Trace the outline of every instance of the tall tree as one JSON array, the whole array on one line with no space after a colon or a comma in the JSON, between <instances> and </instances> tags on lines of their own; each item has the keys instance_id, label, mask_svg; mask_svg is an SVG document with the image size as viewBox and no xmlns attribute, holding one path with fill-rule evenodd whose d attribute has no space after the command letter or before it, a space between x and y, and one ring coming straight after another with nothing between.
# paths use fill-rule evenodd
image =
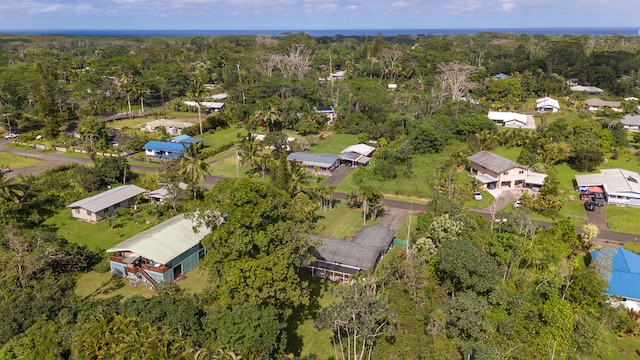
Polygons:
<instances>
[{"instance_id":1,"label":"tall tree","mask_svg":"<svg viewBox=\"0 0 640 360\"><path fill-rule=\"evenodd\" d=\"M198 114L200 132L201 136L203 133L202 116L201 105L202 99L206 93L206 89L202 80L200 76L194 76L191 83L186 95L191 98L196 102Z\"/></svg>"},{"instance_id":2,"label":"tall tree","mask_svg":"<svg viewBox=\"0 0 640 360\"><path fill-rule=\"evenodd\" d=\"M212 281L212 290L211 295L215 303L225 307L259 305L263 306L275 305L283 319L290 315L293 308L301 304L307 304L309 295L306 282L301 280L297 269L308 256L310 241L304 234L310 227L309 221L292 206L292 199L286 192L279 190L267 183L245 179L220 181L208 194L204 206L198 210L198 218L211 228L213 232L203 239L206 248L217 250L208 252L201 265L208 270ZM223 224L218 220L221 216L225 219Z\"/></svg>"},{"instance_id":3,"label":"tall tree","mask_svg":"<svg viewBox=\"0 0 640 360\"><path fill-rule=\"evenodd\" d=\"M202 151L202 143L193 143L189 145L183 143L184 151L184 155L181 159L180 164L181 165L180 174L188 179L189 184L192 189L194 197L196 197L196 188L204 179L206 174L210 174L210 169L205 160L207 156L205 152Z\"/></svg>"}]
</instances>

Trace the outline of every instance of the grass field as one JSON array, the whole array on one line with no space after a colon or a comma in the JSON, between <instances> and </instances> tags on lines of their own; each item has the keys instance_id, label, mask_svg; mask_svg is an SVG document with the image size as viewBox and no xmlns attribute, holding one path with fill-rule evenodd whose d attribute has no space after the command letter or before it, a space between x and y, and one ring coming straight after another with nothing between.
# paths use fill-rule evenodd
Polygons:
<instances>
[{"instance_id":1,"label":"grass field","mask_svg":"<svg viewBox=\"0 0 640 360\"><path fill-rule=\"evenodd\" d=\"M348 239L354 236L363 225L363 215L361 209L349 209L345 203L341 202L330 211L326 213L319 209L317 213L321 218L317 224L316 234L339 239ZM377 218L375 222L368 219L366 225L372 225L378 222L380 218Z\"/></svg>"},{"instance_id":2,"label":"grass field","mask_svg":"<svg viewBox=\"0 0 640 360\"><path fill-rule=\"evenodd\" d=\"M12 168L22 168L24 167L40 165L44 163L44 161L35 158L29 157L19 156L3 152L0 152L0 167L3 168L7 167Z\"/></svg>"},{"instance_id":3,"label":"grass field","mask_svg":"<svg viewBox=\"0 0 640 360\"><path fill-rule=\"evenodd\" d=\"M629 207L622 207L609 205L604 207L608 225L611 230L631 234L640 234L640 223L636 220L640 218L640 209Z\"/></svg>"},{"instance_id":4,"label":"grass field","mask_svg":"<svg viewBox=\"0 0 640 360\"><path fill-rule=\"evenodd\" d=\"M620 336L613 333L606 333L606 344L603 349L603 355L598 359L609 360L615 360L638 359L640 356L640 337L624 335Z\"/></svg>"},{"instance_id":5,"label":"grass field","mask_svg":"<svg viewBox=\"0 0 640 360\"><path fill-rule=\"evenodd\" d=\"M308 152L315 153L325 153L338 154L348 146L358 144L358 135L340 134L333 134L321 140L310 148Z\"/></svg>"},{"instance_id":6,"label":"grass field","mask_svg":"<svg viewBox=\"0 0 640 360\"><path fill-rule=\"evenodd\" d=\"M126 279L112 276L109 272L103 272L91 271L81 276L76 283L75 292L81 298L107 298L115 296L130 297L135 295L139 295L147 298L152 296L156 293L144 286L132 287Z\"/></svg>"},{"instance_id":7,"label":"grass field","mask_svg":"<svg viewBox=\"0 0 640 360\"><path fill-rule=\"evenodd\" d=\"M311 303L306 308L295 311L291 319L290 326L293 331L288 337L288 348L295 353L299 352L302 357L311 354L315 354L319 355L319 359L327 359L334 355L334 349L331 340L331 331L327 329L320 331L315 329L314 323L314 319L322 309L327 307L334 303L338 300L334 290L345 287L346 285L318 279L311 277L309 271L306 269L300 272L303 280L308 281L311 291Z\"/></svg>"},{"instance_id":8,"label":"grass field","mask_svg":"<svg viewBox=\"0 0 640 360\"><path fill-rule=\"evenodd\" d=\"M116 228L110 231L106 222L102 221L94 224L82 221L72 218L70 209L63 209L55 215L51 217L44 222L44 226L55 229L58 234L71 242L82 245L86 245L93 250L104 250L156 224L146 224L144 219L136 220L139 222L129 221L125 222L122 227Z\"/></svg>"}]
</instances>

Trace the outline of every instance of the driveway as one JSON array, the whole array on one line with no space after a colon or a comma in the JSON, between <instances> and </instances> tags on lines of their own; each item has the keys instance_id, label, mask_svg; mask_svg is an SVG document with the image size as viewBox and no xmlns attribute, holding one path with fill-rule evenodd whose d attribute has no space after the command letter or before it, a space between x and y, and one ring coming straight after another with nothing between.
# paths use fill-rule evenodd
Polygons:
<instances>
[{"instance_id":1,"label":"driveway","mask_svg":"<svg viewBox=\"0 0 640 360\"><path fill-rule=\"evenodd\" d=\"M477 213L481 213L488 214L497 212L511 205L523 195L524 191L523 189L496 189L487 191L495 198L493 202L486 208L480 209L471 209L469 210Z\"/></svg>"},{"instance_id":2,"label":"driveway","mask_svg":"<svg viewBox=\"0 0 640 360\"><path fill-rule=\"evenodd\" d=\"M600 230L608 229L605 212L604 210L604 206L596 206L594 211L586 211L585 209L586 215L587 223L596 225Z\"/></svg>"},{"instance_id":3,"label":"driveway","mask_svg":"<svg viewBox=\"0 0 640 360\"><path fill-rule=\"evenodd\" d=\"M341 165L333 172L331 176L326 179L323 183L323 185L334 186L338 185L343 179L353 171L353 167L348 167L344 165Z\"/></svg>"}]
</instances>

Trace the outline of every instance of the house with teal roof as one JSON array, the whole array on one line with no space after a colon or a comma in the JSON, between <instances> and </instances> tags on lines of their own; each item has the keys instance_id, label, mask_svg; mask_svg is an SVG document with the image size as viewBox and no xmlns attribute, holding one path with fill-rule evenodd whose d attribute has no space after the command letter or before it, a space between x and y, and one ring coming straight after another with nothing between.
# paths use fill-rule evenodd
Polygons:
<instances>
[{"instance_id":1,"label":"house with teal roof","mask_svg":"<svg viewBox=\"0 0 640 360\"><path fill-rule=\"evenodd\" d=\"M607 281L609 287L604 293L609 295L613 304L624 306L635 311L640 311L640 256L621 247L616 249L612 249L592 250L591 255L597 269L600 273Z\"/></svg>"}]
</instances>

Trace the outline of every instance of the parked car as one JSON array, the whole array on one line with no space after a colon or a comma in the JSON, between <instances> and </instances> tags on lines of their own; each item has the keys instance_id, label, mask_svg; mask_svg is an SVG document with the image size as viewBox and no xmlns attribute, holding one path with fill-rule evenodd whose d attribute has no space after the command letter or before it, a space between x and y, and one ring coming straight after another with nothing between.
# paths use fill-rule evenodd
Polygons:
<instances>
[{"instance_id":1,"label":"parked car","mask_svg":"<svg viewBox=\"0 0 640 360\"><path fill-rule=\"evenodd\" d=\"M590 211L595 211L595 209L596 203L593 201L585 201L584 204L585 210Z\"/></svg>"},{"instance_id":2,"label":"parked car","mask_svg":"<svg viewBox=\"0 0 640 360\"><path fill-rule=\"evenodd\" d=\"M482 200L483 198L482 194L479 192L475 192L474 195L474 199L477 200Z\"/></svg>"},{"instance_id":3,"label":"parked car","mask_svg":"<svg viewBox=\"0 0 640 360\"><path fill-rule=\"evenodd\" d=\"M5 135L5 139L14 139L18 137L18 134L12 133L8 133L10 134Z\"/></svg>"},{"instance_id":4,"label":"parked car","mask_svg":"<svg viewBox=\"0 0 640 360\"><path fill-rule=\"evenodd\" d=\"M522 205L521 200L516 200L514 203L514 208L518 208L522 207Z\"/></svg>"},{"instance_id":5,"label":"parked car","mask_svg":"<svg viewBox=\"0 0 640 360\"><path fill-rule=\"evenodd\" d=\"M604 196L602 193L595 193L593 198L593 202L594 200L596 206L603 206L605 205L605 201Z\"/></svg>"},{"instance_id":6,"label":"parked car","mask_svg":"<svg viewBox=\"0 0 640 360\"><path fill-rule=\"evenodd\" d=\"M4 174L8 173L12 171L11 168L7 167L8 168L0 168L0 173Z\"/></svg>"}]
</instances>

